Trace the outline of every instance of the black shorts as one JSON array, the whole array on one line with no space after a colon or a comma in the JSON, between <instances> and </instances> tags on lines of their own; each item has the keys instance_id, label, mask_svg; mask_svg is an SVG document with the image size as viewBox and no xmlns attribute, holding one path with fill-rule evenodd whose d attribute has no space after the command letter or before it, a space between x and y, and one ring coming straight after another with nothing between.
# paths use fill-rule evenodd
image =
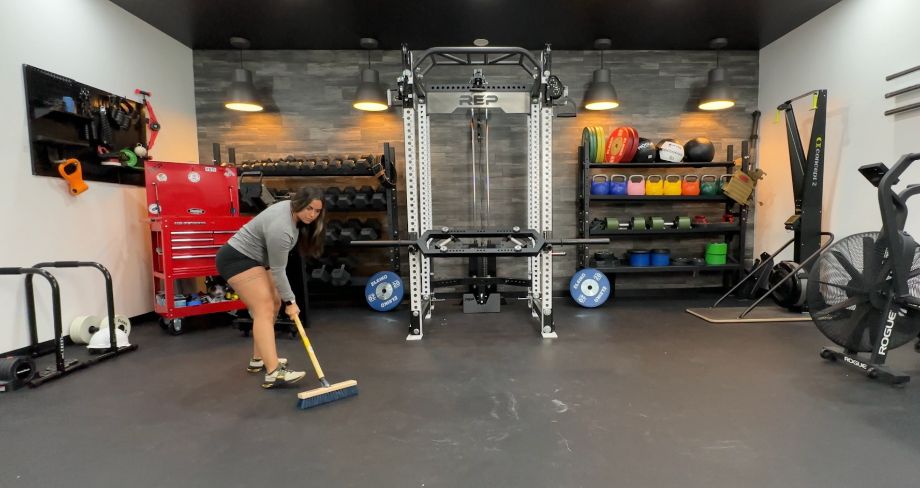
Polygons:
<instances>
[{"instance_id":1,"label":"black shorts","mask_svg":"<svg viewBox=\"0 0 920 488\"><path fill-rule=\"evenodd\" d=\"M226 281L240 273L254 267L263 267L267 269L269 267L245 255L228 244L224 244L218 251L216 255L216 266L219 273Z\"/></svg>"}]
</instances>

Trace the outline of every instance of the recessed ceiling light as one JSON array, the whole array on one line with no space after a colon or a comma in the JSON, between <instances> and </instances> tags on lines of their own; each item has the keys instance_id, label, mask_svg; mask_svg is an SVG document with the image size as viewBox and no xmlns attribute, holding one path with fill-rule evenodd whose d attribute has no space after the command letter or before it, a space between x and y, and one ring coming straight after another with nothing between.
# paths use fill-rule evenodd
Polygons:
<instances>
[{"instance_id":1,"label":"recessed ceiling light","mask_svg":"<svg viewBox=\"0 0 920 488\"><path fill-rule=\"evenodd\" d=\"M484 47L488 45L489 43L488 39L480 38L476 38L478 39L474 39L473 44L476 46L480 47Z\"/></svg>"}]
</instances>

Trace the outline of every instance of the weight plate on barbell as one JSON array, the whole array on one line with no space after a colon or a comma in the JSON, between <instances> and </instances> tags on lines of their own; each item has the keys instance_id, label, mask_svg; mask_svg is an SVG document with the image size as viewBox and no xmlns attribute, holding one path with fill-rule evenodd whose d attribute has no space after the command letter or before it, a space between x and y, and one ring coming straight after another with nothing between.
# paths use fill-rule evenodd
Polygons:
<instances>
[{"instance_id":1,"label":"weight plate on barbell","mask_svg":"<svg viewBox=\"0 0 920 488\"><path fill-rule=\"evenodd\" d=\"M365 295L367 302L372 309L382 312L392 310L398 306L403 298L404 294L404 287L401 278L393 272L389 271L383 271L375 274L369 279L365 287Z\"/></svg>"},{"instance_id":2,"label":"weight plate on barbell","mask_svg":"<svg viewBox=\"0 0 920 488\"><path fill-rule=\"evenodd\" d=\"M611 292L611 287L608 278L601 272L593 268L585 268L574 274L570 281L570 293L572 297L580 306L588 308L595 308L605 303L609 297Z\"/></svg>"}]
</instances>

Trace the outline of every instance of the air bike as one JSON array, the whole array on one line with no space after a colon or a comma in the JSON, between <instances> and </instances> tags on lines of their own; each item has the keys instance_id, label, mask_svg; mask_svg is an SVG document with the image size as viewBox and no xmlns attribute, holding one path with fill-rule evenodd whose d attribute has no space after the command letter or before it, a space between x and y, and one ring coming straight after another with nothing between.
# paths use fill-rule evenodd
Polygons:
<instances>
[{"instance_id":1,"label":"air bike","mask_svg":"<svg viewBox=\"0 0 920 488\"><path fill-rule=\"evenodd\" d=\"M920 254L917 243L904 229L908 214L907 199L920 193L920 184L911 184L897 194L892 188L911 164L920 158L920 153L903 155L891 169L881 163L860 167L859 171L877 188L882 224L881 231L855 234L839 240L821 254L809 274L806 299L810 315L820 331L840 348L824 347L820 357L860 370L870 378L897 385L907 383L911 377L889 369L885 363L891 350L909 342L920 334ZM859 353L871 353L868 358L861 357Z\"/></svg>"}]
</instances>

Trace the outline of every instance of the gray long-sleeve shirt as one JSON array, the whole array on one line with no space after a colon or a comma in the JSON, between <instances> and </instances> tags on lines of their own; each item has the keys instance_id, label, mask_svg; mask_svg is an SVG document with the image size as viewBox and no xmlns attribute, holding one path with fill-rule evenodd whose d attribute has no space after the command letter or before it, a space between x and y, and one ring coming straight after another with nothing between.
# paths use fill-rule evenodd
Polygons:
<instances>
[{"instance_id":1,"label":"gray long-sleeve shirt","mask_svg":"<svg viewBox=\"0 0 920 488\"><path fill-rule=\"evenodd\" d=\"M246 224L228 240L228 244L241 253L269 267L280 295L282 301L294 301L295 297L285 271L290 251L295 247L298 235L298 230L292 215L290 201L285 200L271 205Z\"/></svg>"}]
</instances>

